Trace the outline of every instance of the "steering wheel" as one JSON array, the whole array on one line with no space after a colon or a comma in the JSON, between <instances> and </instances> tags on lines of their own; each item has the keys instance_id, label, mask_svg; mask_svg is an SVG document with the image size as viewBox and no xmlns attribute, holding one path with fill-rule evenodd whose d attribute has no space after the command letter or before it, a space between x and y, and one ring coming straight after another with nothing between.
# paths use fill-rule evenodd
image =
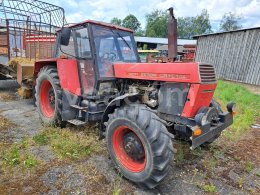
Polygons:
<instances>
[{"instance_id":1,"label":"steering wheel","mask_svg":"<svg viewBox=\"0 0 260 195\"><path fill-rule=\"evenodd\" d=\"M105 59L111 61L115 61L117 57L116 53L112 52L108 52L104 54L103 57Z\"/></svg>"}]
</instances>

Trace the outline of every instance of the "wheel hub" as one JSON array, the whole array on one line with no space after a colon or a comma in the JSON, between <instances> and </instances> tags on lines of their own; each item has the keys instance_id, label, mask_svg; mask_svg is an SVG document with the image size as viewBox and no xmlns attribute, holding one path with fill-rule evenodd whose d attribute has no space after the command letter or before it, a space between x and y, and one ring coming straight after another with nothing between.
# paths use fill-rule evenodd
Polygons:
<instances>
[{"instance_id":1,"label":"wheel hub","mask_svg":"<svg viewBox=\"0 0 260 195\"><path fill-rule=\"evenodd\" d=\"M48 94L49 102L52 108L53 107L54 109L55 105L55 96L53 88L51 88L50 90L49 88Z\"/></svg>"},{"instance_id":2,"label":"wheel hub","mask_svg":"<svg viewBox=\"0 0 260 195\"><path fill-rule=\"evenodd\" d=\"M140 140L133 132L128 132L130 133L125 134L123 140L123 146L126 153L133 159L137 161L142 161L144 159L145 155L145 153L142 144Z\"/></svg>"}]
</instances>

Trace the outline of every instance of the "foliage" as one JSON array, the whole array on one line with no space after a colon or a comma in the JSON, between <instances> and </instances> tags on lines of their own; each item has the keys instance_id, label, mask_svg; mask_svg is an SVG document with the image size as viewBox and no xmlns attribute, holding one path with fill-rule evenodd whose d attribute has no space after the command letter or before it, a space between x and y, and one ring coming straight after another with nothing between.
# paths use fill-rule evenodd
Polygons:
<instances>
[{"instance_id":1,"label":"foliage","mask_svg":"<svg viewBox=\"0 0 260 195\"><path fill-rule=\"evenodd\" d=\"M147 21L146 27L146 31L145 35L149 37L167 37L168 35L167 25L167 21L168 15L166 11L155 10L149 14L146 15L146 23Z\"/></svg>"},{"instance_id":2,"label":"foliage","mask_svg":"<svg viewBox=\"0 0 260 195\"><path fill-rule=\"evenodd\" d=\"M251 161L247 161L245 165L244 170L248 173L250 173L254 167L253 163Z\"/></svg>"},{"instance_id":3,"label":"foliage","mask_svg":"<svg viewBox=\"0 0 260 195\"><path fill-rule=\"evenodd\" d=\"M110 23L121 26L128 28L129 28L135 31L135 35L139 36L143 36L144 34L144 33L141 28L141 24L138 20L133 14L130 14L123 19L118 18L116 17L112 18L112 21L111 19Z\"/></svg>"},{"instance_id":4,"label":"foliage","mask_svg":"<svg viewBox=\"0 0 260 195\"><path fill-rule=\"evenodd\" d=\"M206 192L211 193L217 192L216 191L216 187L212 184L206 184L204 185L203 185L198 186Z\"/></svg>"},{"instance_id":5,"label":"foliage","mask_svg":"<svg viewBox=\"0 0 260 195\"><path fill-rule=\"evenodd\" d=\"M233 101L236 103L237 111L237 113L234 118L234 122L230 128L228 128L228 131L225 131L224 135L233 140L237 140L245 131L245 130L249 129L251 125L255 123L255 119L259 118L260 116L260 99L259 95L254 94L247 90L246 88L239 84L234 83L226 82L219 80L217 88L215 92L215 96L217 99L221 104L224 109L226 107L225 106L228 102Z\"/></svg>"},{"instance_id":6,"label":"foliage","mask_svg":"<svg viewBox=\"0 0 260 195\"><path fill-rule=\"evenodd\" d=\"M228 31L237 30L242 28L242 25L240 25L240 21L242 18L242 17L230 12L228 13L227 13L223 16L221 21L220 24L220 31Z\"/></svg>"},{"instance_id":7,"label":"foliage","mask_svg":"<svg viewBox=\"0 0 260 195\"><path fill-rule=\"evenodd\" d=\"M122 26L122 20L116 17L112 18L113 19L109 22L112 24L114 24L117 25Z\"/></svg>"},{"instance_id":8,"label":"foliage","mask_svg":"<svg viewBox=\"0 0 260 195\"><path fill-rule=\"evenodd\" d=\"M181 17L177 19L178 23L178 38L187 39L191 39L195 35L208 33L212 32L211 30L211 26L208 13L206 9L202 10L201 14L196 16L197 17ZM168 13L165 11L156 10L151 13L146 15L146 23L147 21L146 29L146 36L155 37L165 37L165 39L168 35L167 23L168 17Z\"/></svg>"},{"instance_id":9,"label":"foliage","mask_svg":"<svg viewBox=\"0 0 260 195\"><path fill-rule=\"evenodd\" d=\"M28 169L34 167L38 164L38 162L34 157L34 156L30 154L28 150L29 146L28 140L29 139L25 138L18 144L12 144L10 148L8 148L3 151L3 155L2 159L3 161L3 165L10 166L14 166L18 165L23 164L24 167Z\"/></svg>"},{"instance_id":10,"label":"foliage","mask_svg":"<svg viewBox=\"0 0 260 195\"><path fill-rule=\"evenodd\" d=\"M129 28L135 31L139 30L141 26L141 24L135 16L131 14L130 14L124 18L122 22L122 26L127 27L125 28Z\"/></svg>"},{"instance_id":11,"label":"foliage","mask_svg":"<svg viewBox=\"0 0 260 195\"><path fill-rule=\"evenodd\" d=\"M211 26L209 18L209 15L206 9L202 10L201 14L196 16L197 17L182 17L178 18L178 38L187 39L192 39L194 35L204 34L212 32L211 30Z\"/></svg>"},{"instance_id":12,"label":"foliage","mask_svg":"<svg viewBox=\"0 0 260 195\"><path fill-rule=\"evenodd\" d=\"M4 161L6 165L12 165L12 166L16 165L20 163L20 153L19 149L17 145L13 145L10 149L4 152L3 157Z\"/></svg>"},{"instance_id":13,"label":"foliage","mask_svg":"<svg viewBox=\"0 0 260 195\"><path fill-rule=\"evenodd\" d=\"M34 140L36 144L41 145L47 145L48 143L48 139L46 135L44 134L40 134L35 136L34 135L33 140Z\"/></svg>"},{"instance_id":14,"label":"foliage","mask_svg":"<svg viewBox=\"0 0 260 195\"><path fill-rule=\"evenodd\" d=\"M24 161L22 162L24 162L24 166L27 168L31 168L36 166L37 165L37 161L33 156L29 155L27 155Z\"/></svg>"}]
</instances>

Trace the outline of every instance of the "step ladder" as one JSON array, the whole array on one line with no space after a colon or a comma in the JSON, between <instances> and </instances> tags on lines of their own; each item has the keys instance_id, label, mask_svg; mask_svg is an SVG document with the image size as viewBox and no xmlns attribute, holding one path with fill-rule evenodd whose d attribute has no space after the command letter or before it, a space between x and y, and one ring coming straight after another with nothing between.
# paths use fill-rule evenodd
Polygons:
<instances>
[{"instance_id":1,"label":"step ladder","mask_svg":"<svg viewBox=\"0 0 260 195\"><path fill-rule=\"evenodd\" d=\"M70 120L66 121L74 125L78 126L86 124L86 122L76 119L72 119L74 120Z\"/></svg>"}]
</instances>

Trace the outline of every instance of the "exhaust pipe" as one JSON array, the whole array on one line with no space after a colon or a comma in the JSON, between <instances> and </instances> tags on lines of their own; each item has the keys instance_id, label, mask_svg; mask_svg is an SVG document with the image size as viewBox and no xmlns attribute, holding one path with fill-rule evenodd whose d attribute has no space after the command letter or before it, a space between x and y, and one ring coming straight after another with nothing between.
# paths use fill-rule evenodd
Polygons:
<instances>
[{"instance_id":1,"label":"exhaust pipe","mask_svg":"<svg viewBox=\"0 0 260 195\"><path fill-rule=\"evenodd\" d=\"M169 13L168 26L168 60L170 61L174 61L177 57L177 21L175 17L174 16L173 9L172 7L168 9Z\"/></svg>"}]
</instances>

